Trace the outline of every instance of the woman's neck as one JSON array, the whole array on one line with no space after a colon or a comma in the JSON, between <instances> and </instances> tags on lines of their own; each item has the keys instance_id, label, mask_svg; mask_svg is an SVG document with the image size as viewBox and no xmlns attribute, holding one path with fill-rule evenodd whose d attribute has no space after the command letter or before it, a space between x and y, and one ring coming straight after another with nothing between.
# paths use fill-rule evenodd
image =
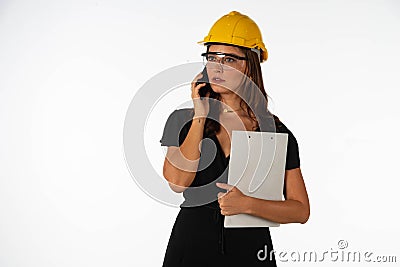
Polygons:
<instances>
[{"instance_id":1,"label":"woman's neck","mask_svg":"<svg viewBox=\"0 0 400 267\"><path fill-rule=\"evenodd\" d=\"M223 102L222 107L223 109L227 109L236 111L241 109L240 102L240 97L237 95L233 93L229 94L221 94L221 102Z\"/></svg>"}]
</instances>

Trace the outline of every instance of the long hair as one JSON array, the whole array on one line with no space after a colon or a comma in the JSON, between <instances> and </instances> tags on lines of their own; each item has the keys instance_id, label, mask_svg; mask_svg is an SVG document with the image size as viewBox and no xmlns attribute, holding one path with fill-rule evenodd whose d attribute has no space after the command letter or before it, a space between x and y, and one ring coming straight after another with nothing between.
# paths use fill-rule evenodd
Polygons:
<instances>
[{"instance_id":1,"label":"long hair","mask_svg":"<svg viewBox=\"0 0 400 267\"><path fill-rule=\"evenodd\" d=\"M278 117L269 112L268 107L268 96L265 90L263 80L260 62L258 54L247 48L237 46L245 55L246 59L246 65L245 74L250 80L246 79L244 85L240 87L241 93L247 101L244 101L241 97L240 107L247 112L248 116L254 121L256 122L257 128L259 128L259 123L256 118L255 113L262 119L269 116L273 116L275 123L280 121ZM208 135L216 135L220 130L221 126L219 122L219 116L221 108L221 95L215 92L211 89L211 85L208 82L206 85L210 91L209 99L210 97L219 101L210 101L209 117L206 118L205 127L205 133ZM260 93L255 90L260 91L264 98L265 99L259 99ZM251 106L255 108L255 112L251 111ZM209 50L210 43L207 47L207 53ZM275 125L271 127L275 128ZM249 105L245 102L249 103Z\"/></svg>"}]
</instances>

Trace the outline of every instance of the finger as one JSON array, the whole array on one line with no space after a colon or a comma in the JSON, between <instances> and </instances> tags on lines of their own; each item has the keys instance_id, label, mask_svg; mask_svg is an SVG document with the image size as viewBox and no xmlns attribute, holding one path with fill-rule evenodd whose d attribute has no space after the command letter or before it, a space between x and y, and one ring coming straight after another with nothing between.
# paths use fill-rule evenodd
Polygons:
<instances>
[{"instance_id":1,"label":"finger","mask_svg":"<svg viewBox=\"0 0 400 267\"><path fill-rule=\"evenodd\" d=\"M194 88L196 92L197 90L198 92L198 90L206 85L205 81L204 83L201 83L197 85L196 84Z\"/></svg>"},{"instance_id":2,"label":"finger","mask_svg":"<svg viewBox=\"0 0 400 267\"><path fill-rule=\"evenodd\" d=\"M199 92L200 89L206 85L206 83L202 83L197 85L193 87L192 88L192 92L193 98L198 98L200 97Z\"/></svg>"},{"instance_id":3,"label":"finger","mask_svg":"<svg viewBox=\"0 0 400 267\"><path fill-rule=\"evenodd\" d=\"M202 100L204 99L202 98L201 97L199 93L200 88L203 86L199 86L201 87L197 89L196 88L192 88L192 97L193 99L200 98Z\"/></svg>"},{"instance_id":4,"label":"finger","mask_svg":"<svg viewBox=\"0 0 400 267\"><path fill-rule=\"evenodd\" d=\"M228 190L229 191L233 189L235 187L233 186L228 184L222 183L217 182L216 185L221 188L224 189Z\"/></svg>"},{"instance_id":5,"label":"finger","mask_svg":"<svg viewBox=\"0 0 400 267\"><path fill-rule=\"evenodd\" d=\"M191 87L191 91L194 92L198 92L198 88L199 89L205 85L205 83L196 84L196 82L194 83L192 83Z\"/></svg>"},{"instance_id":6,"label":"finger","mask_svg":"<svg viewBox=\"0 0 400 267\"><path fill-rule=\"evenodd\" d=\"M220 192L216 195L218 196L218 200L220 200L220 198L224 196L224 193Z\"/></svg>"}]
</instances>

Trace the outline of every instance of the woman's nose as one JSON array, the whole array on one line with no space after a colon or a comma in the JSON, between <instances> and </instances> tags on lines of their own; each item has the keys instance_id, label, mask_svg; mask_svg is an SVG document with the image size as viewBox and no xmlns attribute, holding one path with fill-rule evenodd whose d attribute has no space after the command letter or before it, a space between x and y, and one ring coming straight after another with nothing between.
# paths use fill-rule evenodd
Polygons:
<instances>
[{"instance_id":1,"label":"woman's nose","mask_svg":"<svg viewBox=\"0 0 400 267\"><path fill-rule=\"evenodd\" d=\"M222 62L219 62L215 69L215 73L223 73L224 69L222 64L220 63Z\"/></svg>"}]
</instances>

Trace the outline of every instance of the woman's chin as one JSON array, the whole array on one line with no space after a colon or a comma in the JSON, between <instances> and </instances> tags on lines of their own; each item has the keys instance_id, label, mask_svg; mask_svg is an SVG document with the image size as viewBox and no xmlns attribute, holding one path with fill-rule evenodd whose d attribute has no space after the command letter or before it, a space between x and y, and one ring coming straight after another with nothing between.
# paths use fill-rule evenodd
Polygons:
<instances>
[{"instance_id":1,"label":"woman's chin","mask_svg":"<svg viewBox=\"0 0 400 267\"><path fill-rule=\"evenodd\" d=\"M219 93L223 93L221 94L233 92L226 87L221 85L213 84L211 84L211 87L214 92Z\"/></svg>"}]
</instances>

